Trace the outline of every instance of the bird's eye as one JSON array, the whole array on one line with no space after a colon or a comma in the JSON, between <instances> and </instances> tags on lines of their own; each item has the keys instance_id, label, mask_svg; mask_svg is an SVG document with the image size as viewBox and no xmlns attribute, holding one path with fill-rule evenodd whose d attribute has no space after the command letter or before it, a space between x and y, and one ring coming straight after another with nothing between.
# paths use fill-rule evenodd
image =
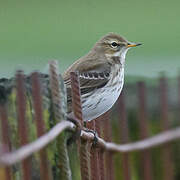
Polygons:
<instances>
[{"instance_id":1,"label":"bird's eye","mask_svg":"<svg viewBox=\"0 0 180 180\"><path fill-rule=\"evenodd\" d=\"M115 42L112 42L111 45L114 49L115 48L119 45Z\"/></svg>"}]
</instances>

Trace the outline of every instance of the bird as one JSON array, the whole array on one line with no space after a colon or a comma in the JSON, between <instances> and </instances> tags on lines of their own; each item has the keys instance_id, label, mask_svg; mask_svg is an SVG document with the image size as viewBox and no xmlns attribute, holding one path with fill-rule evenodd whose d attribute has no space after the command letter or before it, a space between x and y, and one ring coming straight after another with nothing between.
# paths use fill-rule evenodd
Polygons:
<instances>
[{"instance_id":1,"label":"bird","mask_svg":"<svg viewBox=\"0 0 180 180\"><path fill-rule=\"evenodd\" d=\"M71 87L70 72L78 72L79 76L80 87L82 108L83 121L86 122L95 119L111 109L117 100L122 90L124 82L124 75L125 59L127 51L131 48L141 45L141 43L137 43L131 42L127 40L123 37L115 33L109 33L100 39L99 39L88 53L84 56L74 62L63 74L64 75L59 74L61 80L63 80L66 87L67 93L67 111L68 117L73 119ZM13 89L16 88L16 78L0 78L0 104L3 104L7 102L11 94L14 92ZM41 81L42 89L43 102L45 109L49 109L51 99L49 83L49 74L39 73ZM25 75L25 84L28 98L31 102L31 95L32 91L31 84L31 75Z\"/></svg>"},{"instance_id":2,"label":"bird","mask_svg":"<svg viewBox=\"0 0 180 180\"><path fill-rule=\"evenodd\" d=\"M82 108L83 121L87 122L92 120L100 116L109 110L110 110L117 100L122 90L124 82L124 75L125 59L127 51L131 48L141 45L141 43L137 43L131 42L127 40L123 37L115 33L109 33L100 39L99 39L92 48L87 54L76 61L64 72L63 77L67 90L67 94L68 114L73 117L72 106L72 99L70 75L71 72L78 72L79 76L80 87Z\"/></svg>"}]
</instances>

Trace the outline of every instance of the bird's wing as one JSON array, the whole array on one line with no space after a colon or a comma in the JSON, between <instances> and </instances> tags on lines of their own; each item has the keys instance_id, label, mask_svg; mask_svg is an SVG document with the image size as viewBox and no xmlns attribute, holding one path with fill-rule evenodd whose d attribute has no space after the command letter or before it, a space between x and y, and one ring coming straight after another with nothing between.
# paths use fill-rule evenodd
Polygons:
<instances>
[{"instance_id":1,"label":"bird's wing","mask_svg":"<svg viewBox=\"0 0 180 180\"><path fill-rule=\"evenodd\" d=\"M71 87L70 76L70 72L74 71L78 71L79 73L79 77L81 94L82 96L87 94L91 92L96 89L104 87L107 83L109 79L110 75L111 66L107 63L105 63L102 61L97 61L99 62L94 64L96 65L92 65L92 59L91 62L89 61L79 63L77 67L76 64L75 64L68 69L68 71L66 71L63 78L64 78L64 81L67 87L67 98L68 106L71 110L72 97L71 99Z\"/></svg>"}]
</instances>

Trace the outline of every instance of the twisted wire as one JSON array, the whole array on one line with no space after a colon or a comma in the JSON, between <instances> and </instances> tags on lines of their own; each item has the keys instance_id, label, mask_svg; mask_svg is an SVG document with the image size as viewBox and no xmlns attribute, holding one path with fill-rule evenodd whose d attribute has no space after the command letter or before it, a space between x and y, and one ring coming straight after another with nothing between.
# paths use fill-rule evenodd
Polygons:
<instances>
[{"instance_id":1,"label":"twisted wire","mask_svg":"<svg viewBox=\"0 0 180 180\"><path fill-rule=\"evenodd\" d=\"M65 92L63 89L64 85L62 85L63 82L61 78L61 81L59 76L58 69L58 65L56 61L52 61L49 65L50 82L51 94L52 98L53 106L54 117L57 122L62 120L65 115L66 110L64 105L64 108L63 105L63 101L62 97L65 96ZM71 172L69 163L69 159L67 151L65 134L64 133L58 137L57 141L58 155L59 159L58 163L58 167L60 171L60 179L67 180L73 179L71 177Z\"/></svg>"},{"instance_id":2,"label":"twisted wire","mask_svg":"<svg viewBox=\"0 0 180 180\"><path fill-rule=\"evenodd\" d=\"M56 120L61 121L61 106L60 95L59 82L58 71L57 67L57 63L56 61L52 61L49 66L50 82L51 93L53 105L53 110L54 116Z\"/></svg>"},{"instance_id":3,"label":"twisted wire","mask_svg":"<svg viewBox=\"0 0 180 180\"><path fill-rule=\"evenodd\" d=\"M71 72L70 75L71 80L72 96L72 105L73 111L75 118L79 120L82 126L83 126L83 119L82 114L81 99L79 77L79 76L78 72ZM81 138L79 145L79 153L80 161L81 175L81 179L84 180L89 180L90 178L89 161L88 143L86 140L82 140Z\"/></svg>"},{"instance_id":4,"label":"twisted wire","mask_svg":"<svg viewBox=\"0 0 180 180\"><path fill-rule=\"evenodd\" d=\"M70 73L71 79L72 95L72 104L74 116L79 120L80 120L81 124L83 125L82 109L81 98L81 96L79 84L80 84L79 81L79 73L77 72L72 72Z\"/></svg>"}]
</instances>

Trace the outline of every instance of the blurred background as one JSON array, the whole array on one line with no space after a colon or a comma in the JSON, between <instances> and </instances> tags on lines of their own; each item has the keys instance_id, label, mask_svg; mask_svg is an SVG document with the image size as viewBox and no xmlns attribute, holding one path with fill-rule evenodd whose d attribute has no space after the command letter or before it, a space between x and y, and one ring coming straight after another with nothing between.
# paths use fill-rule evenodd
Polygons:
<instances>
[{"instance_id":1,"label":"blurred background","mask_svg":"<svg viewBox=\"0 0 180 180\"><path fill-rule=\"evenodd\" d=\"M179 24L180 10L179 12L180 2L177 0L170 1L164 0L154 0L150 1L138 0L114 0L110 1L106 0L91 1L75 0L77 1L62 0L46 1L38 0L25 1L19 0L14 1L6 0L0 0L1 5L0 8L0 76L12 75L16 69L22 67L28 72L35 69L44 70L48 61L52 59L56 59L60 61L60 68L62 73L72 62L88 52L97 40L108 32L115 32L122 35L131 41L142 42L143 46L135 48L128 52L127 58L126 75L154 77L161 71L166 71L171 76L175 76L180 66L179 56L180 22Z\"/></svg>"},{"instance_id":2,"label":"blurred background","mask_svg":"<svg viewBox=\"0 0 180 180\"><path fill-rule=\"evenodd\" d=\"M178 87L177 77L179 73L180 63L180 53L179 49L180 31L180 25L179 21L180 15L180 0L175 0L171 1L165 0L153 0L149 1L141 0L103 0L95 1L85 0L67 1L60 0L48 1L36 0L26 1L18 0L14 1L6 0L0 0L0 77L9 77L13 75L18 68L24 69L27 74L35 69L46 73L48 60L58 59L61 73L73 62L87 53L97 40L109 32L114 32L124 36L130 41L139 42L143 43L143 46L133 48L127 53L125 75L125 86L124 88L125 100L129 130L129 142L135 141L140 139L139 131L138 110L140 109L138 103L138 88L137 81L143 81L145 84L145 95L148 120L148 127L149 135L152 136L161 132L161 108L159 82L159 76L166 75L166 86L168 102L169 128L176 127L179 123L180 93L180 86ZM153 179L163 179L162 172L162 166L163 162L160 160L161 152L159 148L155 148L151 153L151 157L153 169ZM142 167L140 164L140 158L141 153L134 153L131 158L132 179L137 180L142 179ZM174 179L180 179L180 156L178 156L180 149L179 145L175 142L172 149L172 156ZM117 125L118 122L116 114L118 110L116 105L113 110L112 120L113 130L113 141L119 143L118 134L120 130ZM79 179L80 174L78 170L77 161L74 150L70 150L71 164L73 172L73 179ZM115 159L116 179L123 179L121 156Z\"/></svg>"}]
</instances>

